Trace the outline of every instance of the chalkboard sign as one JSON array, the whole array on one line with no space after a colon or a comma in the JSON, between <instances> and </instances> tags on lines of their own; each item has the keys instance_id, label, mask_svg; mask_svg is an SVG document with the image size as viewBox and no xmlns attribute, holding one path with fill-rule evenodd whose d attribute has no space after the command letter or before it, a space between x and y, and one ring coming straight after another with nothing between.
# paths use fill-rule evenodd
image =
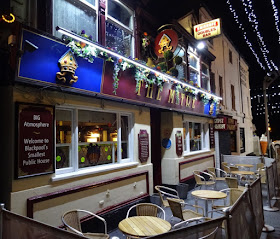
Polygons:
<instances>
[{"instance_id":1,"label":"chalkboard sign","mask_svg":"<svg viewBox=\"0 0 280 239\"><path fill-rule=\"evenodd\" d=\"M215 144L214 129L214 124L209 124L210 138L210 148L215 148Z\"/></svg>"},{"instance_id":2,"label":"chalkboard sign","mask_svg":"<svg viewBox=\"0 0 280 239\"><path fill-rule=\"evenodd\" d=\"M54 109L52 106L24 104L17 104L18 120L17 130L18 138L18 149L17 172L17 178L21 178L31 176L45 174L54 172Z\"/></svg>"},{"instance_id":3,"label":"chalkboard sign","mask_svg":"<svg viewBox=\"0 0 280 239\"><path fill-rule=\"evenodd\" d=\"M140 130L140 133L138 135L138 143L139 155L139 159L142 163L147 162L147 161L149 157L149 136L146 130Z\"/></svg>"}]
</instances>

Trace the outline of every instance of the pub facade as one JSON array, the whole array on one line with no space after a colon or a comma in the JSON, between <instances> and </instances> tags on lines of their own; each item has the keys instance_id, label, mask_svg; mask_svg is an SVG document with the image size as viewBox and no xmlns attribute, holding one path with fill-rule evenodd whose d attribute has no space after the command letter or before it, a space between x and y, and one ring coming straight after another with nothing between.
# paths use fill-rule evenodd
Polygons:
<instances>
[{"instance_id":1,"label":"pub facade","mask_svg":"<svg viewBox=\"0 0 280 239\"><path fill-rule=\"evenodd\" d=\"M218 112L220 97L211 92L211 63L216 58L208 49L200 50L196 47L198 42L178 21L157 30L163 24L135 2L131 4L112 0L104 1L60 1L38 1L37 9L31 4L25 6L25 11L20 11L16 1L10 1L16 21L9 23L1 22L1 27L7 32L8 46L5 76L1 81L1 93L3 120L1 140L4 149L2 155L5 159L1 168L1 178L4 186L1 199L9 209L15 212L55 226L61 225L61 216L65 211L75 208L85 209L97 213L104 214L133 202L147 199L155 191L153 186L163 184L174 186L193 178L193 170L204 170L215 165L214 121ZM19 19L29 19L29 24L23 24ZM51 14L46 14L48 8L52 9Z\"/></svg>"}]
</instances>

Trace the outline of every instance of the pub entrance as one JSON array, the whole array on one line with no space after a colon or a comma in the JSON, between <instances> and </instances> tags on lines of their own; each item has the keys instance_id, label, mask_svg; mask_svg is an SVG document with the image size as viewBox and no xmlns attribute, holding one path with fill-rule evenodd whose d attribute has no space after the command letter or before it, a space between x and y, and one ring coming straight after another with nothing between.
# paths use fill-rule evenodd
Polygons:
<instances>
[{"instance_id":1,"label":"pub entrance","mask_svg":"<svg viewBox=\"0 0 280 239\"><path fill-rule=\"evenodd\" d=\"M153 181L154 185L161 185L162 181L161 160L161 129L161 112L159 109L151 108L150 110L151 130L151 162L153 165Z\"/></svg>"}]
</instances>

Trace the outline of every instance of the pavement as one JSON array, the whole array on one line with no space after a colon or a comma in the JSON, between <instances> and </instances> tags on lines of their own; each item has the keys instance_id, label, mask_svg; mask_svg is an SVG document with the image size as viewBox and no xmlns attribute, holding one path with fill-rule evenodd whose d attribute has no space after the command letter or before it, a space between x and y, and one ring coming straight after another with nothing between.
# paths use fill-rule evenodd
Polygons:
<instances>
[{"instance_id":1,"label":"pavement","mask_svg":"<svg viewBox=\"0 0 280 239\"><path fill-rule=\"evenodd\" d=\"M275 230L271 232L263 232L261 236L261 239L280 239L280 211L265 211L264 209L264 220L266 225L272 226ZM116 229L110 232L109 231L110 237L112 239L126 239L126 237L117 227ZM166 215L166 220L170 222L172 226L181 220L173 217L171 221L172 213L170 209L171 208L164 208ZM263 201L263 205L264 207L270 205L268 204L266 186L262 185L263 189L262 191ZM187 198L184 200L189 204L195 204L195 202L190 190L188 193ZM218 191L219 190L226 188L227 188L227 186L225 182L219 181L216 185ZM276 209L280 207L280 200L272 200L271 203L271 207ZM198 205L205 207L204 200L198 200ZM219 200L216 200L217 204L221 203L223 206L223 201L219 202ZM214 213L213 218L220 216L220 214L215 215ZM210 209L211 208L210 201L209 204L208 208Z\"/></svg>"}]
</instances>

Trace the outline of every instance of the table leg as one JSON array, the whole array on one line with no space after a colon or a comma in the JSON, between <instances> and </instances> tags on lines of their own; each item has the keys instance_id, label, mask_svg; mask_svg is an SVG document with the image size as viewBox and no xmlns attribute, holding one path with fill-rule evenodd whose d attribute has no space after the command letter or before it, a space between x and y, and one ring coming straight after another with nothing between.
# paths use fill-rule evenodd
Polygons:
<instances>
[{"instance_id":1,"label":"table leg","mask_svg":"<svg viewBox=\"0 0 280 239\"><path fill-rule=\"evenodd\" d=\"M205 215L203 216L207 217L208 213L208 200L205 200Z\"/></svg>"}]
</instances>

